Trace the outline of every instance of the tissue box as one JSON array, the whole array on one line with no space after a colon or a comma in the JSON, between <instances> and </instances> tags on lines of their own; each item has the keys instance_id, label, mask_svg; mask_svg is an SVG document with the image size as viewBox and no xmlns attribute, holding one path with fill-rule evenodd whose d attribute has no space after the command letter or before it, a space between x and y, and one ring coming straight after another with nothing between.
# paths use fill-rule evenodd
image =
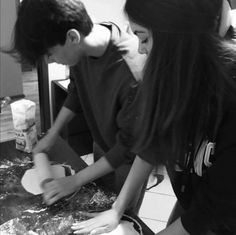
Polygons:
<instances>
[{"instance_id":1,"label":"tissue box","mask_svg":"<svg viewBox=\"0 0 236 235\"><path fill-rule=\"evenodd\" d=\"M13 119L13 125L15 130L16 138L16 149L29 153L30 153L37 142L37 134L35 122L35 118L36 104L30 100L22 99L21 100L11 103L11 107Z\"/></svg>"}]
</instances>

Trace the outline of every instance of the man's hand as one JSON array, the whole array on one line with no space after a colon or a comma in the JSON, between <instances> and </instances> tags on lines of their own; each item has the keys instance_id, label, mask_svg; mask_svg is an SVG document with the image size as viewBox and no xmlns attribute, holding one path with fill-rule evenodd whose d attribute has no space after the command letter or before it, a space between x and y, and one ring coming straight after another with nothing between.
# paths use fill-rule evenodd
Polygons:
<instances>
[{"instance_id":1,"label":"man's hand","mask_svg":"<svg viewBox=\"0 0 236 235\"><path fill-rule=\"evenodd\" d=\"M44 184L44 192L43 196L44 200L47 205L51 205L52 204L63 197L68 195L74 192L80 188L76 185L76 175L72 175L74 176L71 176L55 179L51 181Z\"/></svg>"},{"instance_id":2,"label":"man's hand","mask_svg":"<svg viewBox=\"0 0 236 235\"><path fill-rule=\"evenodd\" d=\"M74 231L75 229L74 234L80 234L97 235L110 232L115 229L118 225L120 221L121 216L118 214L116 210L112 208L112 209L99 213L83 213L83 214L92 218L86 221L85 221L78 223L74 223L72 227Z\"/></svg>"}]
</instances>

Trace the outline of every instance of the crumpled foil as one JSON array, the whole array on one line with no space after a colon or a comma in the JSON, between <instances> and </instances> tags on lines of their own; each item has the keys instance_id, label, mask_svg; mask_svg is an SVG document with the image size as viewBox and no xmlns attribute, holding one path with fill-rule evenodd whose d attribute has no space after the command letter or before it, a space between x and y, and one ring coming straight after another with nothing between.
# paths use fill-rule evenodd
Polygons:
<instances>
[{"instance_id":1,"label":"crumpled foil","mask_svg":"<svg viewBox=\"0 0 236 235\"><path fill-rule=\"evenodd\" d=\"M33 162L28 158L23 160L17 159L13 161L7 161L7 160L0 162L0 235L64 235L72 233L71 226L73 223L87 219L81 212L99 212L110 208L116 198L115 194L100 188L95 183L90 183L80 188L80 190L62 199L50 206L44 204L41 195L33 195L27 192L21 185L21 179L25 171L33 167Z\"/></svg>"}]
</instances>

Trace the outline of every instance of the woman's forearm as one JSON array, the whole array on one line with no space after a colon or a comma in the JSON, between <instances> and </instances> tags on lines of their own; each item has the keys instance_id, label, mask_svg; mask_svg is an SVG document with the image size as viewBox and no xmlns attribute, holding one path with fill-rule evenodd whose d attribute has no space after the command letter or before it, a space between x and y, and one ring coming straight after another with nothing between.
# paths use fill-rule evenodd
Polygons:
<instances>
[{"instance_id":1,"label":"woman's forearm","mask_svg":"<svg viewBox=\"0 0 236 235\"><path fill-rule=\"evenodd\" d=\"M143 185L143 184L148 177L153 167L152 165L147 162L143 160L138 156L136 156L135 160L132 166L125 182L120 193L119 193L118 197L113 206L113 208L117 211L120 216L122 216L122 215L135 195L140 189Z\"/></svg>"},{"instance_id":2,"label":"woman's forearm","mask_svg":"<svg viewBox=\"0 0 236 235\"><path fill-rule=\"evenodd\" d=\"M76 174L76 182L77 186L81 186L88 183L93 181L115 170L113 168L104 156L97 161L96 162L80 171Z\"/></svg>"}]
</instances>

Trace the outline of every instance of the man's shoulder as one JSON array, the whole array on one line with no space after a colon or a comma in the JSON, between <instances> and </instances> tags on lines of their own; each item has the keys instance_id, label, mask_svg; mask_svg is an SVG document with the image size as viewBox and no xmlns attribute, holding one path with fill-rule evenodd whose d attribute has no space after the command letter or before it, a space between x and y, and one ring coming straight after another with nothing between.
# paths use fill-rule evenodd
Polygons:
<instances>
[{"instance_id":1,"label":"man's shoulder","mask_svg":"<svg viewBox=\"0 0 236 235\"><path fill-rule=\"evenodd\" d=\"M113 23L111 23L111 41L114 46L115 46L116 50L121 56L122 57L132 73L136 80L141 80L142 78L142 73L143 69L146 59L146 55L143 55L138 52L139 42L137 36L133 34L128 25L123 27L119 27L119 26Z\"/></svg>"},{"instance_id":2,"label":"man's shoulder","mask_svg":"<svg viewBox=\"0 0 236 235\"><path fill-rule=\"evenodd\" d=\"M126 63L134 76L136 80L142 80L142 75L146 60L147 56L138 52L139 42L139 41L136 35L135 35L131 32L123 32L124 36L124 40L123 41L122 39L118 45L118 50L122 52L121 54Z\"/></svg>"}]
</instances>

